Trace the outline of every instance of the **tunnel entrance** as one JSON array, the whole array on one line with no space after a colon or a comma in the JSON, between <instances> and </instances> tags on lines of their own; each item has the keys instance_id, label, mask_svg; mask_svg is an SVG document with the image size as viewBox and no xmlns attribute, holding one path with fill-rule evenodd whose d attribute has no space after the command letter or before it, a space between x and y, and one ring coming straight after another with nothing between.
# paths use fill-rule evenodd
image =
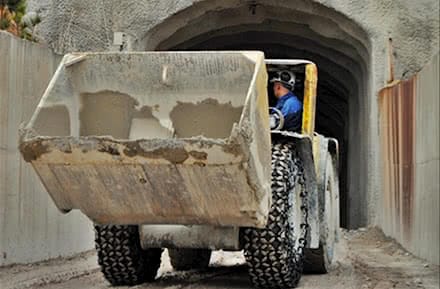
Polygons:
<instances>
[{"instance_id":1,"label":"tunnel entrance","mask_svg":"<svg viewBox=\"0 0 440 289\"><path fill-rule=\"evenodd\" d=\"M307 59L316 63L319 70L316 127L316 131L324 135L335 138L339 141L340 159L340 189L341 225L347 229L367 225L367 177L368 149L367 134L363 132L368 130L369 104L371 100L369 89L370 44L365 32L355 23L343 15L311 1L297 1L293 4L269 1L236 1L203 1L172 16L147 33L143 41L146 50L260 50L265 52L266 58L299 59Z\"/></svg>"}]
</instances>

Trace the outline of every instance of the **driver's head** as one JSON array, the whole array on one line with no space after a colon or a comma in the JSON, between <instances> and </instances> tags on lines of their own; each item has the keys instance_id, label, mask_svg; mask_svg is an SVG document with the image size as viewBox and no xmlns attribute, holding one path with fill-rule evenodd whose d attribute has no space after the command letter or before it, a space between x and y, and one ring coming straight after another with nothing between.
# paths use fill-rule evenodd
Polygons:
<instances>
[{"instance_id":1,"label":"driver's head","mask_svg":"<svg viewBox=\"0 0 440 289\"><path fill-rule=\"evenodd\" d=\"M287 94L290 90L284 86L281 82L274 82L273 85L273 90L274 96L278 99Z\"/></svg>"},{"instance_id":2,"label":"driver's head","mask_svg":"<svg viewBox=\"0 0 440 289\"><path fill-rule=\"evenodd\" d=\"M295 77L294 73L291 72L286 70L281 70L283 71L277 71L274 76L270 79L270 82L273 83L273 91L276 98L279 98L283 96L289 92L294 90L295 81Z\"/></svg>"}]
</instances>

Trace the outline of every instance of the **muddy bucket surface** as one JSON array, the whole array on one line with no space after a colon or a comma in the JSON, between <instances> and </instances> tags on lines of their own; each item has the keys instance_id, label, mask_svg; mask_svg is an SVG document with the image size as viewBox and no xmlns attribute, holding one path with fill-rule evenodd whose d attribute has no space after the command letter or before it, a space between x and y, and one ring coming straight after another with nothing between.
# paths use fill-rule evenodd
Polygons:
<instances>
[{"instance_id":1,"label":"muddy bucket surface","mask_svg":"<svg viewBox=\"0 0 440 289\"><path fill-rule=\"evenodd\" d=\"M128 53L83 53L66 55L57 70L29 123L21 130L20 150L25 160L31 163L59 209L66 212L72 209L79 209L95 222L102 224L207 224L227 226L264 226L270 205L270 168L271 156L267 93L266 89L267 79L263 52L150 52Z\"/></svg>"}]
</instances>

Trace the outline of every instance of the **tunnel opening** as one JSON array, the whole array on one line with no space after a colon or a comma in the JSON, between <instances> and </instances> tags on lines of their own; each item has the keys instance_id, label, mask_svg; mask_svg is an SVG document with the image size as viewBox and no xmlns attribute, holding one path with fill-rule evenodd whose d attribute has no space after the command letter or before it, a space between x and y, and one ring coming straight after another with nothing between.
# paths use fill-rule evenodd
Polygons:
<instances>
[{"instance_id":1,"label":"tunnel opening","mask_svg":"<svg viewBox=\"0 0 440 289\"><path fill-rule=\"evenodd\" d=\"M294 4L269 1L251 1L246 2L238 1L202 1L168 18L146 34L142 42L145 50L259 50L264 51L266 58L291 59L307 59L316 63L319 71L316 123L316 131L326 136L335 138L339 141L340 161L340 214L342 227L353 228L366 225L368 221L367 187L368 139L364 131L368 130L368 122L370 95L370 43L366 33L355 23L345 16L312 1L298 1Z\"/></svg>"}]
</instances>

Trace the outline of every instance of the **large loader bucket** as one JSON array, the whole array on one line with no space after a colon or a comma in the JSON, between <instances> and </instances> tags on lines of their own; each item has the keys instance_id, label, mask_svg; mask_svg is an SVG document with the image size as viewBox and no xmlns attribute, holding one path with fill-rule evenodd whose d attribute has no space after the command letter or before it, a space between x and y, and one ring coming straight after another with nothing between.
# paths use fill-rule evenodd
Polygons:
<instances>
[{"instance_id":1,"label":"large loader bucket","mask_svg":"<svg viewBox=\"0 0 440 289\"><path fill-rule=\"evenodd\" d=\"M20 149L24 159L32 164L58 208L65 212L78 208L97 224L206 224L226 226L251 226L260 227L265 224L270 204L270 169L271 155L266 84L267 78L262 52L146 52L142 53L83 53L66 55L60 65L41 100L31 120L21 132Z\"/></svg>"}]
</instances>

